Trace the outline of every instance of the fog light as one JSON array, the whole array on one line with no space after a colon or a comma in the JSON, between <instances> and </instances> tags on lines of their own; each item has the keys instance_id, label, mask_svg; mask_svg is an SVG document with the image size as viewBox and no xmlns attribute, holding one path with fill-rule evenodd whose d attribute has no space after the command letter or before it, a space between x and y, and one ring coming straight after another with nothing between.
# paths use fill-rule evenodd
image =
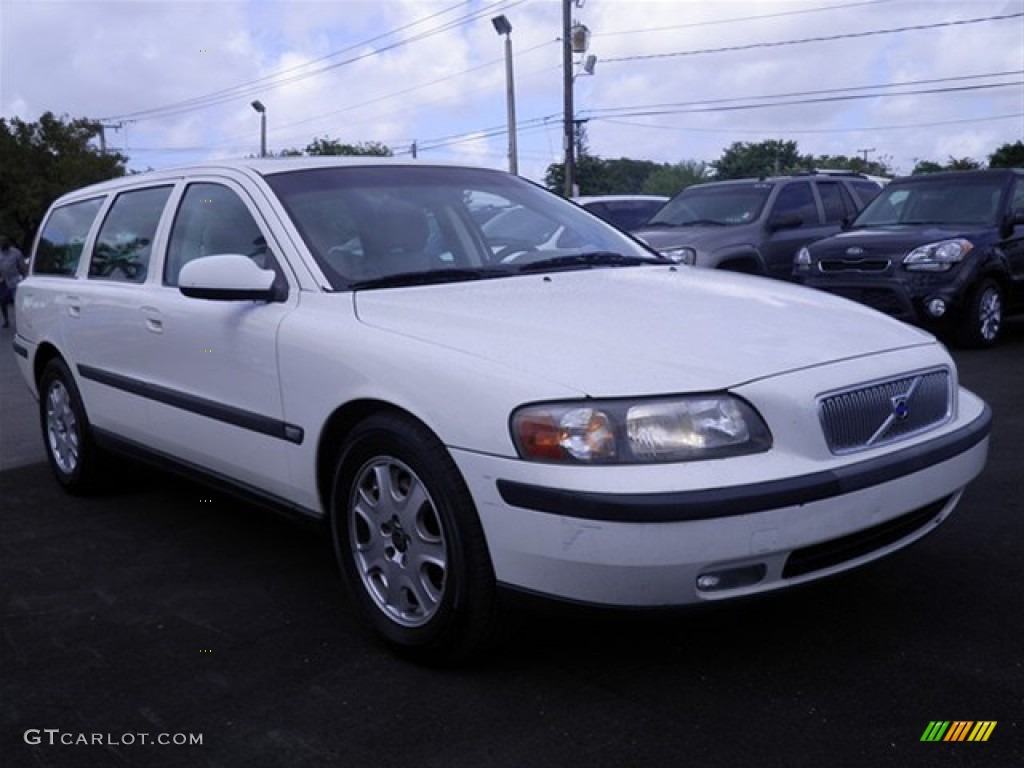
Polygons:
<instances>
[{"instance_id":1,"label":"fog light","mask_svg":"<svg viewBox=\"0 0 1024 768\"><path fill-rule=\"evenodd\" d=\"M931 316L937 318L941 317L947 312L947 305L946 301L940 298L932 298L926 302L926 309Z\"/></svg>"},{"instance_id":2,"label":"fog light","mask_svg":"<svg viewBox=\"0 0 1024 768\"><path fill-rule=\"evenodd\" d=\"M733 589L751 585L761 581L766 573L766 564L759 563L739 567L707 572L699 575L696 580L697 590L706 592Z\"/></svg>"}]
</instances>

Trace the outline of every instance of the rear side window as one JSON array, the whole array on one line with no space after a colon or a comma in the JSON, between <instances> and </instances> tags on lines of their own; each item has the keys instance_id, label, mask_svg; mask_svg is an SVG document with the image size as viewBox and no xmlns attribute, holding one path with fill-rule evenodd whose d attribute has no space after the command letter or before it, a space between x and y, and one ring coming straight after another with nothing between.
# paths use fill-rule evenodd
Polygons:
<instances>
[{"instance_id":1,"label":"rear side window","mask_svg":"<svg viewBox=\"0 0 1024 768\"><path fill-rule=\"evenodd\" d=\"M126 192L118 195L104 221L94 246L89 268L89 278L95 278L140 283L145 281L152 250L152 245L158 223L173 186L169 185Z\"/></svg>"},{"instance_id":2,"label":"rear side window","mask_svg":"<svg viewBox=\"0 0 1024 768\"><path fill-rule=\"evenodd\" d=\"M33 274L73 276L77 270L84 245L97 214L102 206L103 198L98 197L55 208L47 220L38 243L32 269Z\"/></svg>"}]
</instances>

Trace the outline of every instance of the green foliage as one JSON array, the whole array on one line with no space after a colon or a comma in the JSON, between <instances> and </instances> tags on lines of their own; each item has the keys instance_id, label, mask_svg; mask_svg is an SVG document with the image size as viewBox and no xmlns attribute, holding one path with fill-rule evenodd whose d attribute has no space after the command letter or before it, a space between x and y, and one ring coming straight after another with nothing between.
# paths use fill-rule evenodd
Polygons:
<instances>
[{"instance_id":1,"label":"green foliage","mask_svg":"<svg viewBox=\"0 0 1024 768\"><path fill-rule=\"evenodd\" d=\"M393 156L392 150L384 144L379 142L358 142L354 144L343 143L338 140L322 137L313 140L305 149L306 154L312 156L373 156L388 157Z\"/></svg>"},{"instance_id":2,"label":"green foliage","mask_svg":"<svg viewBox=\"0 0 1024 768\"><path fill-rule=\"evenodd\" d=\"M918 160L915 165L911 175L916 175L939 172L946 170L946 168L940 164L933 161L925 160Z\"/></svg>"},{"instance_id":3,"label":"green foliage","mask_svg":"<svg viewBox=\"0 0 1024 768\"><path fill-rule=\"evenodd\" d=\"M716 171L715 178L721 180L786 174L806 169L805 160L798 154L796 141L785 141L769 140L758 143L734 142L713 165Z\"/></svg>"},{"instance_id":4,"label":"green foliage","mask_svg":"<svg viewBox=\"0 0 1024 768\"><path fill-rule=\"evenodd\" d=\"M711 167L700 161L689 160L674 164L664 164L652 172L645 181L640 190L644 194L664 195L672 196L689 186L709 180L708 175Z\"/></svg>"},{"instance_id":5,"label":"green foliage","mask_svg":"<svg viewBox=\"0 0 1024 768\"><path fill-rule=\"evenodd\" d=\"M1024 142L1018 141L1013 144L1005 144L999 147L989 158L989 168L1013 168L1024 167Z\"/></svg>"},{"instance_id":6,"label":"green foliage","mask_svg":"<svg viewBox=\"0 0 1024 768\"><path fill-rule=\"evenodd\" d=\"M917 160L911 175L916 175L946 171L953 171L974 170L982 168L982 164L971 158L956 158L950 157L948 163L944 165L933 161L923 160Z\"/></svg>"},{"instance_id":7,"label":"green foliage","mask_svg":"<svg viewBox=\"0 0 1024 768\"><path fill-rule=\"evenodd\" d=\"M737 142L725 149L718 160L709 164L693 160L669 164L624 158L606 160L584 151L578 158L575 179L581 195L621 194L637 193L673 195L690 185L713 179L718 180L787 174L818 169L847 170L878 176L893 177L892 156L882 155L873 160L842 155L800 155L795 141L768 140L757 143ZM989 167L1024 167L1024 141L998 147L989 159ZM945 165L929 160L918 160L913 170L914 174L953 170L967 170L981 168L982 164L971 158L949 158ZM548 188L559 193L564 191L564 165L557 163L548 166L544 181Z\"/></svg>"},{"instance_id":8,"label":"green foliage","mask_svg":"<svg viewBox=\"0 0 1024 768\"><path fill-rule=\"evenodd\" d=\"M891 156L882 156L878 160L870 161L857 157L822 155L820 156L807 156L807 170L820 169L847 170L870 175L890 177L894 175L890 165L891 161Z\"/></svg>"},{"instance_id":9,"label":"green foliage","mask_svg":"<svg viewBox=\"0 0 1024 768\"><path fill-rule=\"evenodd\" d=\"M637 194L674 194L686 186L703 179L706 166L702 163L691 161L677 165L660 164L650 161L622 158L606 160L589 154L584 154L577 158L575 169L575 179L580 195ZM553 164L548 167L545 177L546 188L562 193L564 189L564 164ZM652 182L658 191L651 191Z\"/></svg>"},{"instance_id":10,"label":"green foliage","mask_svg":"<svg viewBox=\"0 0 1024 768\"><path fill-rule=\"evenodd\" d=\"M956 171L963 170L976 170L982 168L982 164L978 161L971 158L956 158L950 157L949 162L947 166L948 170L952 170Z\"/></svg>"},{"instance_id":11,"label":"green foliage","mask_svg":"<svg viewBox=\"0 0 1024 768\"><path fill-rule=\"evenodd\" d=\"M81 118L72 120L47 112L35 123L25 122L18 118L0 119L0 232L7 234L23 251L28 248L50 203L59 196L79 187L124 175L126 158L117 152L102 153L90 143L102 130L98 121Z\"/></svg>"}]
</instances>

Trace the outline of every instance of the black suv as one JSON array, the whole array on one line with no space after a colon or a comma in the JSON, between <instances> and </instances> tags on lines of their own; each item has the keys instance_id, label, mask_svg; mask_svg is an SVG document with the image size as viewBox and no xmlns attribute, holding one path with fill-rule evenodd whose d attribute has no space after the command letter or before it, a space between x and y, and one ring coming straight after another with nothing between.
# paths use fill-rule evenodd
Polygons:
<instances>
[{"instance_id":1,"label":"black suv","mask_svg":"<svg viewBox=\"0 0 1024 768\"><path fill-rule=\"evenodd\" d=\"M1024 169L991 170L926 174L893 180L844 232L802 248L795 259L794 276L804 284L859 301L896 317L945 335L960 346L985 347L996 343L1005 314L1024 312Z\"/></svg>"},{"instance_id":2,"label":"black suv","mask_svg":"<svg viewBox=\"0 0 1024 768\"><path fill-rule=\"evenodd\" d=\"M711 182L688 187L674 197L642 228L632 233L672 260L695 265L764 275L791 280L793 257L801 246L840 231L841 221L854 217L882 188L878 182L858 173L817 172L791 176Z\"/></svg>"}]
</instances>

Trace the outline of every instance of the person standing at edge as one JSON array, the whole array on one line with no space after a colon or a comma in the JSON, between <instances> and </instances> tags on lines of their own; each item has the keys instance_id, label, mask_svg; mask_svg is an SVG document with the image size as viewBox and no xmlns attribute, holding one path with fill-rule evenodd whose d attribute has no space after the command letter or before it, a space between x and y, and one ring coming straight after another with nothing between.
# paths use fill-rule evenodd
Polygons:
<instances>
[{"instance_id":1,"label":"person standing at edge","mask_svg":"<svg viewBox=\"0 0 1024 768\"><path fill-rule=\"evenodd\" d=\"M13 304L16 288L24 276L26 268L23 254L10 240L7 235L0 235L0 310L3 320L3 328L10 327L8 307Z\"/></svg>"}]
</instances>

